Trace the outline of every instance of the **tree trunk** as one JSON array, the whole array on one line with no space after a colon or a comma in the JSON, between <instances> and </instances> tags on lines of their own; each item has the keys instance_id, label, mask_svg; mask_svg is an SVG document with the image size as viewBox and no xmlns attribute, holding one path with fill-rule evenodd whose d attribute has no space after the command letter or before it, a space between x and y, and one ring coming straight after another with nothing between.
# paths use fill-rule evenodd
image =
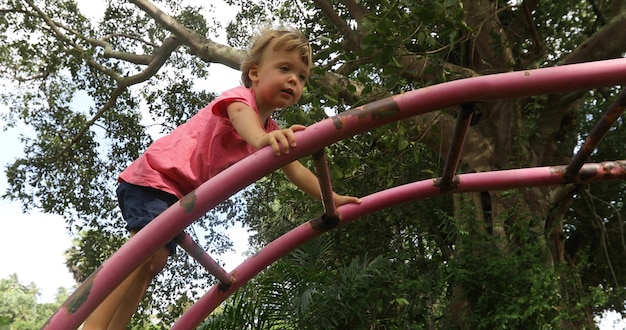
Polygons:
<instances>
[{"instance_id":1,"label":"tree trunk","mask_svg":"<svg viewBox=\"0 0 626 330\"><path fill-rule=\"evenodd\" d=\"M471 313L480 302L480 290L494 290L507 287L507 278L500 277L497 272L511 272L512 276L540 264L548 274L552 271L563 279L562 283L532 283L532 279L511 279L512 283L531 286L535 285L552 288L554 292L544 293L556 297L579 297L575 292L564 292L578 289L566 283L572 283L571 272L563 271L563 267L569 267L565 262L564 252L563 217L571 202L573 187L534 187L522 189L453 195L457 225L454 260L463 263L470 259L475 269L468 271L475 277L455 282L446 323L451 328L464 328L469 324L475 324ZM559 158L553 141L541 141L542 145L531 145L530 138L535 128L532 122L524 120L521 102L514 100L505 100L482 105L481 112L484 120L472 127L467 137L459 166L465 173L543 165ZM590 314L580 310L577 299L558 299L559 305L552 308L566 312L576 323L567 318L559 320L558 328L583 329L593 325L593 319ZM441 134L422 139L433 148L440 148L445 156L450 141L438 137L451 137L454 125L453 121L442 116L431 115L413 119L422 130L436 118ZM516 299L525 299L514 294L516 289L521 293L529 288L512 288L512 296L500 303L516 305ZM536 250L535 262L519 257ZM519 270L497 268L502 265L515 265ZM517 307L522 311L525 305L521 304ZM487 277L481 278L475 274L481 274ZM499 280L504 283L492 283ZM554 153L544 151L551 149ZM526 324L522 322L514 326Z\"/></svg>"}]
</instances>

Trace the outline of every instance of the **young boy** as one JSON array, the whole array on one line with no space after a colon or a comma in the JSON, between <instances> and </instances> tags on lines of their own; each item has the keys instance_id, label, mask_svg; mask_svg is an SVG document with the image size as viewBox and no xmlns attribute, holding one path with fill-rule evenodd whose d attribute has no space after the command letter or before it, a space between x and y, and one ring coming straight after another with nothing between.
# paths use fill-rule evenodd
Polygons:
<instances>
[{"instance_id":1,"label":"young boy","mask_svg":"<svg viewBox=\"0 0 626 330\"><path fill-rule=\"evenodd\" d=\"M300 99L311 65L311 49L307 39L296 30L264 30L252 43L248 56L241 65L243 85L226 91L185 123L166 136L157 140L119 176L118 198L123 217L132 236L172 204L221 171L259 149L269 145L277 156L289 153L290 148L297 146L294 132L306 129L301 125L294 125L287 129L281 129L270 117L275 110L293 105ZM90 316L83 325L83 330L100 329L125 329L151 281L165 266L168 256L174 253L176 246L175 242L170 242L145 261L118 286ZM288 179L309 195L321 200L317 177L299 162L295 161L281 168ZM334 203L338 206L348 203L360 203L359 198L333 194Z\"/></svg>"}]
</instances>

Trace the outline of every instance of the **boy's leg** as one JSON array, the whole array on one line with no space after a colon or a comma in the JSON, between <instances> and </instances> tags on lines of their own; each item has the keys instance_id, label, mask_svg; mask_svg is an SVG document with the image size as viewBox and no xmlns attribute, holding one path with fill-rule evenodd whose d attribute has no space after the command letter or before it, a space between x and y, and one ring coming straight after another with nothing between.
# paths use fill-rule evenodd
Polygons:
<instances>
[{"instance_id":1,"label":"boy's leg","mask_svg":"<svg viewBox=\"0 0 626 330\"><path fill-rule=\"evenodd\" d=\"M169 248L163 247L145 261L126 278L96 309L86 320L83 325L83 330L118 329L125 329L129 322L144 294L151 280L162 270L166 263L169 253ZM132 232L131 237L136 233Z\"/></svg>"},{"instance_id":2,"label":"boy's leg","mask_svg":"<svg viewBox=\"0 0 626 330\"><path fill-rule=\"evenodd\" d=\"M170 250L164 247L157 251L154 255L141 265L134 279L134 281L125 294L118 307L109 324L109 329L126 329L139 304L143 297L148 286L154 277L162 270L166 263Z\"/></svg>"},{"instance_id":3,"label":"boy's leg","mask_svg":"<svg viewBox=\"0 0 626 330\"><path fill-rule=\"evenodd\" d=\"M92 313L85 321L82 328L84 330L103 330L108 329L110 322L129 288L134 283L136 276L139 274L140 270L139 268L132 273L114 290L111 293Z\"/></svg>"}]
</instances>

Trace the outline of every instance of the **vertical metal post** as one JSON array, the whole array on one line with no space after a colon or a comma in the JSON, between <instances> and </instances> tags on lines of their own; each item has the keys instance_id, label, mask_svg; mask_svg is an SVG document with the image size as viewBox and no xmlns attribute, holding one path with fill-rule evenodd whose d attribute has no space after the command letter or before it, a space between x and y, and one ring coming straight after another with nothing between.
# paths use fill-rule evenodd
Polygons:
<instances>
[{"instance_id":1,"label":"vertical metal post","mask_svg":"<svg viewBox=\"0 0 626 330\"><path fill-rule=\"evenodd\" d=\"M626 109L626 88L619 95L615 101L606 112L589 134L580 150L576 154L568 166L565 173L565 177L574 177L579 171L583 165L583 164L602 140L608 131Z\"/></svg>"},{"instance_id":2,"label":"vertical metal post","mask_svg":"<svg viewBox=\"0 0 626 330\"><path fill-rule=\"evenodd\" d=\"M337 218L338 216L333 198L333 194L332 185L329 172L327 161L325 154L325 149L321 149L321 150L313 154L313 159L317 177L319 182L320 188L321 197L325 212L325 215L332 218Z\"/></svg>"},{"instance_id":3,"label":"vertical metal post","mask_svg":"<svg viewBox=\"0 0 626 330\"><path fill-rule=\"evenodd\" d=\"M224 289L224 291L231 285L234 280L234 278L209 255L205 250L190 237L188 233L183 233L182 236L177 242L187 253L201 264L205 269L216 277L221 283L220 287Z\"/></svg>"},{"instance_id":4,"label":"vertical metal post","mask_svg":"<svg viewBox=\"0 0 626 330\"><path fill-rule=\"evenodd\" d=\"M438 186L443 192L454 188L452 182L455 175L460 157L473 114L474 110L474 103L462 104L458 115L452 141L448 153L442 176L438 182Z\"/></svg>"}]
</instances>

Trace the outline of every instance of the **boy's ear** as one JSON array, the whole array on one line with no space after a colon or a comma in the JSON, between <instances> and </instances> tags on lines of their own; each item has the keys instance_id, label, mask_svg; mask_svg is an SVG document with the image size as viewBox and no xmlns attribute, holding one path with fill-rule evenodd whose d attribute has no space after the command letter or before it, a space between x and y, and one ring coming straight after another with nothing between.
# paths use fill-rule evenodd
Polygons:
<instances>
[{"instance_id":1,"label":"boy's ear","mask_svg":"<svg viewBox=\"0 0 626 330\"><path fill-rule=\"evenodd\" d=\"M259 78L258 77L259 69L257 64L251 66L248 72L248 76L250 80L254 83L254 82L258 81Z\"/></svg>"}]
</instances>

